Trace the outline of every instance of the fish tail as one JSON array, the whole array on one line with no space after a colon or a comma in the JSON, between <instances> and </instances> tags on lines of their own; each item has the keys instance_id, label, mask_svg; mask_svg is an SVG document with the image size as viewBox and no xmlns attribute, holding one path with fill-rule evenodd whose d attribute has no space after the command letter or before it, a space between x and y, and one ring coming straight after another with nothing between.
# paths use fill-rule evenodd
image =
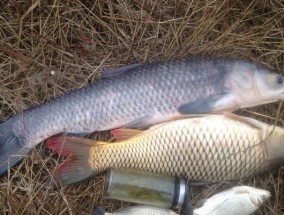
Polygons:
<instances>
[{"instance_id":1,"label":"fish tail","mask_svg":"<svg viewBox=\"0 0 284 215\"><path fill-rule=\"evenodd\" d=\"M0 124L0 175L4 174L6 172L12 167L22 160L25 155L30 151L30 148L24 147L20 142L18 138L14 133L12 129L12 122L13 118L11 118L4 122L4 123Z\"/></svg>"},{"instance_id":2,"label":"fish tail","mask_svg":"<svg viewBox=\"0 0 284 215\"><path fill-rule=\"evenodd\" d=\"M69 157L69 159L58 167L52 177L48 179L44 186L47 188L53 188L57 186L63 186L81 181L95 175L95 173L92 169L88 161L90 152L90 148L95 142L95 141L85 138L65 136L61 136L57 137L52 137L47 140L47 144L50 149L60 155L64 157Z\"/></svg>"}]
</instances>

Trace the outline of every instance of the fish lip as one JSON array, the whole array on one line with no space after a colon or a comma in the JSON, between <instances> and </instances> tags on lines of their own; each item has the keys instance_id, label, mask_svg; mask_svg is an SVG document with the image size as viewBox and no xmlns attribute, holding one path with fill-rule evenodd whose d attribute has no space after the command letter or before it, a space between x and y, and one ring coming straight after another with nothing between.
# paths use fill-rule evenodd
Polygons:
<instances>
[{"instance_id":1,"label":"fish lip","mask_svg":"<svg viewBox=\"0 0 284 215\"><path fill-rule=\"evenodd\" d=\"M268 191L267 196L268 194L268 198L270 198L272 196L271 192Z\"/></svg>"}]
</instances>

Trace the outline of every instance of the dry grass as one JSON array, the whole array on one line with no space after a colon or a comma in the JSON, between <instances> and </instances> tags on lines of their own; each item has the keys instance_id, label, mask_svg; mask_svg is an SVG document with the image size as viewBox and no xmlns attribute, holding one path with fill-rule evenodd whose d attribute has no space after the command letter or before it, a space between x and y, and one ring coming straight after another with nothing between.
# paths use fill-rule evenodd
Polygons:
<instances>
[{"instance_id":1,"label":"dry grass","mask_svg":"<svg viewBox=\"0 0 284 215\"><path fill-rule=\"evenodd\" d=\"M282 73L284 64L284 3L280 0L247 1L233 0L190 0L148 0L115 0L88 0L84 1L74 0L1 0L0 6L0 119L3 120L15 113L69 91L95 81L101 69L136 62L144 62L202 55L236 57L263 64ZM42 144L30 153L24 161L5 176L0 178L0 210L2 214L89 214L93 204L102 205L111 212L127 204L117 201L107 201L102 199L102 191L104 184L104 176L99 176L80 184L56 190L45 191L42 184L52 172L59 161ZM274 196L257 214L284 214L284 171L282 167L263 176L237 183L249 184L270 190ZM279 104L271 104L245 111L241 114L258 114L261 120L274 124ZM217 185L193 190L192 197L193 202L221 188ZM277 123L284 126L283 117ZM222 185L223 189L233 184ZM283 109L279 110L282 117Z\"/></svg>"}]
</instances>

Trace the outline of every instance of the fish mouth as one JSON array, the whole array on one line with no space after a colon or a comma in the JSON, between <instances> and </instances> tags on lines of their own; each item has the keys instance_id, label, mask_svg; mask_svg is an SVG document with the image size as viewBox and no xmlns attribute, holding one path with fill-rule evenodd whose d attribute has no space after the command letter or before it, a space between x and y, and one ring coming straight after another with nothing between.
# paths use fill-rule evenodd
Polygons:
<instances>
[{"instance_id":1,"label":"fish mouth","mask_svg":"<svg viewBox=\"0 0 284 215\"><path fill-rule=\"evenodd\" d=\"M266 196L267 194L267 198L270 198L271 196L271 192L267 191Z\"/></svg>"}]
</instances>

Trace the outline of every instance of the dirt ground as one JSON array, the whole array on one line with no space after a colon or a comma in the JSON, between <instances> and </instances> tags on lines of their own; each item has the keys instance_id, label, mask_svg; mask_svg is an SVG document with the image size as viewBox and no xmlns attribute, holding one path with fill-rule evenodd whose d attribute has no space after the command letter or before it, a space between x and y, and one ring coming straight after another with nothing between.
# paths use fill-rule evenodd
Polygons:
<instances>
[{"instance_id":1,"label":"dirt ground","mask_svg":"<svg viewBox=\"0 0 284 215\"><path fill-rule=\"evenodd\" d=\"M130 63L164 60L195 56L233 57L261 64L284 74L284 2L280 0L247 1L233 0L120 0L113 1L109 0L1 0L0 9L0 120L4 120L18 112L75 89L96 81L102 69L119 66ZM94 204L100 205L108 211L114 211L127 205L123 202L106 200L102 198L105 176L101 175L82 183L54 190L45 190L43 184L59 163L59 159L48 150L44 144L40 144L16 167L10 170L8 174L0 177L0 214L89 214ZM193 205L199 200L228 187L238 184L250 185L272 191L272 198L255 214L262 215L284 215L284 166L251 180L215 185L192 189L191 198ZM241 111L240 114L252 116L268 123L274 123L277 115L281 115L276 124L284 126L281 102Z\"/></svg>"}]
</instances>

